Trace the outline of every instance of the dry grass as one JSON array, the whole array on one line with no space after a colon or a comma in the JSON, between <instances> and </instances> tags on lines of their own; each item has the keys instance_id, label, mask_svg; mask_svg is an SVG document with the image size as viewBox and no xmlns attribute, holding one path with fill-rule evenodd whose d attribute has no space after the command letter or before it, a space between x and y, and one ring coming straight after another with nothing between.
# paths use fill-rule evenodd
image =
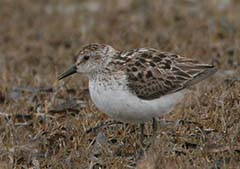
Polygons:
<instances>
[{"instance_id":1,"label":"dry grass","mask_svg":"<svg viewBox=\"0 0 240 169\"><path fill-rule=\"evenodd\" d=\"M26 0L18 1L0 0L0 150L0 168L129 168L240 168L240 61L240 4L238 0L228 0L178 1L170 0L136 1L126 0L86 1L69 0L59 1L36 1ZM105 127L96 132L84 133L87 129L107 120L107 116L97 110L93 105L88 95L86 78L77 75L61 84L56 81L56 76L73 62L75 54L81 46L90 42L98 42L110 44L119 49L126 49L147 46L169 51L174 51L189 57L193 57L204 62L212 62L220 69L216 75L197 86L173 112L164 118L169 122L159 128L156 140L146 151L145 155L139 159L139 145L138 133L133 125L116 125ZM150 123L146 128L147 134L151 134ZM176 126L172 125L178 120L183 121ZM151 138L145 138L146 142Z\"/></svg>"}]
</instances>

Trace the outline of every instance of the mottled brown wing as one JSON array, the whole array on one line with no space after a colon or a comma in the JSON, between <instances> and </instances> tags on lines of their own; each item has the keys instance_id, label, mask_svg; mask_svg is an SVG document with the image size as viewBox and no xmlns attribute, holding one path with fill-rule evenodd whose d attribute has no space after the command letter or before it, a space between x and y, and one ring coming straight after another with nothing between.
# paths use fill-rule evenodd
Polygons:
<instances>
[{"instance_id":1,"label":"mottled brown wing","mask_svg":"<svg viewBox=\"0 0 240 169\"><path fill-rule=\"evenodd\" d=\"M143 99L148 100L156 99L168 94L179 91L200 81L206 78L216 72L216 68L214 66L206 64L201 64L198 62L188 58L181 57L177 55L169 53L160 52L156 50L152 49L137 49L127 57L128 53L126 53L125 58L128 63L124 64L127 71L128 77L128 86L131 91L136 94L139 98Z\"/></svg>"}]
</instances>

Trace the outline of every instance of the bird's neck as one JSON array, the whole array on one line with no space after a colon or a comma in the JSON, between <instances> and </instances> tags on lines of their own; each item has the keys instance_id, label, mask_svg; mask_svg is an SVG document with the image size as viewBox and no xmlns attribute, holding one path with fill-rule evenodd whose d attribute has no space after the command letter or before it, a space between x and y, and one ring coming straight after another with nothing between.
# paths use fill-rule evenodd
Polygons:
<instances>
[{"instance_id":1,"label":"bird's neck","mask_svg":"<svg viewBox=\"0 0 240 169\"><path fill-rule=\"evenodd\" d=\"M113 69L114 71L116 66L114 63L114 61L120 53L120 52L116 50L112 50L111 53L106 54L105 60L106 59L101 66L89 73L88 72L88 76L89 80L95 80L103 77L108 76L112 73Z\"/></svg>"},{"instance_id":2,"label":"bird's neck","mask_svg":"<svg viewBox=\"0 0 240 169\"><path fill-rule=\"evenodd\" d=\"M104 69L99 69L89 73L87 75L90 81L93 81L91 80L95 81L103 78L107 76L109 76L109 75L111 72L109 68L102 68Z\"/></svg>"}]
</instances>

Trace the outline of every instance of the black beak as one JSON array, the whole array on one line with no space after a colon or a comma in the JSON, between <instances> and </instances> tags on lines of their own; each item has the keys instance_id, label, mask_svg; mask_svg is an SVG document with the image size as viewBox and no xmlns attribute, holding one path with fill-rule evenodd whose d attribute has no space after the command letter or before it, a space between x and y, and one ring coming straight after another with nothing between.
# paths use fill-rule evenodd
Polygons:
<instances>
[{"instance_id":1,"label":"black beak","mask_svg":"<svg viewBox=\"0 0 240 169\"><path fill-rule=\"evenodd\" d=\"M73 74L77 72L77 68L74 64L73 66L71 66L68 70L63 73L59 75L57 79L60 80Z\"/></svg>"}]
</instances>

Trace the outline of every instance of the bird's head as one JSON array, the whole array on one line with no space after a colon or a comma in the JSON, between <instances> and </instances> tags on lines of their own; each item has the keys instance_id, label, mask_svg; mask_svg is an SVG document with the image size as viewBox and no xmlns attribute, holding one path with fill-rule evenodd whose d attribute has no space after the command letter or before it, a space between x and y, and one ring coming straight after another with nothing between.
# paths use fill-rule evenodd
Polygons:
<instances>
[{"instance_id":1,"label":"bird's head","mask_svg":"<svg viewBox=\"0 0 240 169\"><path fill-rule=\"evenodd\" d=\"M115 49L108 45L100 44L92 43L94 44L90 44L83 47L77 55L77 58L75 64L72 65L68 70L61 74L58 78L58 80L60 80L75 73L84 73L88 75L90 75L97 72L106 66L109 61L111 60L111 56L113 56L116 51Z\"/></svg>"}]
</instances>

